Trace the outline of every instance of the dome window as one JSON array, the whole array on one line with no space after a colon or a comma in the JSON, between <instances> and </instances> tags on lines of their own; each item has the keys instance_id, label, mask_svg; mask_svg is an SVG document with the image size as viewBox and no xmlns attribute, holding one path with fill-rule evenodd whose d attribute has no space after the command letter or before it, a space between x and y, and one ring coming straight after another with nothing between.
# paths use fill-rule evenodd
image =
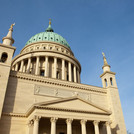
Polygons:
<instances>
[{"instance_id":1,"label":"dome window","mask_svg":"<svg viewBox=\"0 0 134 134\"><path fill-rule=\"evenodd\" d=\"M58 39L55 40L58 41Z\"/></svg>"},{"instance_id":2,"label":"dome window","mask_svg":"<svg viewBox=\"0 0 134 134\"><path fill-rule=\"evenodd\" d=\"M51 39L53 39L52 36Z\"/></svg>"},{"instance_id":3,"label":"dome window","mask_svg":"<svg viewBox=\"0 0 134 134\"><path fill-rule=\"evenodd\" d=\"M47 39L47 37L44 38Z\"/></svg>"},{"instance_id":4,"label":"dome window","mask_svg":"<svg viewBox=\"0 0 134 134\"><path fill-rule=\"evenodd\" d=\"M41 37L38 38L41 39Z\"/></svg>"}]
</instances>

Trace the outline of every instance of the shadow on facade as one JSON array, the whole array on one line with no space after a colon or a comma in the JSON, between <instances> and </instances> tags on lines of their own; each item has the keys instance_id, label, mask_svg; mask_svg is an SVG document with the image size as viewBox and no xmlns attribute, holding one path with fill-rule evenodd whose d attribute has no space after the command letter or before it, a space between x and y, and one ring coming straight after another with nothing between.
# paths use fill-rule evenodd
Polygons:
<instances>
[{"instance_id":1,"label":"shadow on facade","mask_svg":"<svg viewBox=\"0 0 134 134\"><path fill-rule=\"evenodd\" d=\"M5 97L4 105L3 109L3 113L6 114L13 113L15 100L17 88L18 81L17 78L13 77L10 76L8 81L6 94ZM4 134L9 134L11 131L10 132L11 126L12 117L10 116L2 116L1 121L0 127L5 128L5 130L1 129L5 132L1 132Z\"/></svg>"}]
</instances>

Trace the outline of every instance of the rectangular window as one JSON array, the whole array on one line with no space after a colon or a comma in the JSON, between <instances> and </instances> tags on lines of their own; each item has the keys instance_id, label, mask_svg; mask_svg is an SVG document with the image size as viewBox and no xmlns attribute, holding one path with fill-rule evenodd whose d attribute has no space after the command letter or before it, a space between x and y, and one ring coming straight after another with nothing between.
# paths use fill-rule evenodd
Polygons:
<instances>
[{"instance_id":1,"label":"rectangular window","mask_svg":"<svg viewBox=\"0 0 134 134\"><path fill-rule=\"evenodd\" d=\"M44 70L40 70L40 76L44 76L45 71Z\"/></svg>"}]
</instances>

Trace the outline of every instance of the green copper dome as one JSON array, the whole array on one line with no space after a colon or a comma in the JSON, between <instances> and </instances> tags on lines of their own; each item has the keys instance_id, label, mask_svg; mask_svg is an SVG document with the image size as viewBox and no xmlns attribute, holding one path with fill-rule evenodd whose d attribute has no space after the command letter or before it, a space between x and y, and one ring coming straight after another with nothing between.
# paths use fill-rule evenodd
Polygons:
<instances>
[{"instance_id":1,"label":"green copper dome","mask_svg":"<svg viewBox=\"0 0 134 134\"><path fill-rule=\"evenodd\" d=\"M49 41L59 43L66 46L66 47L70 48L69 44L67 42L63 37L56 33L54 33L54 31L51 27L51 22L49 22L49 25L45 32L42 32L37 34L33 36L27 41L26 45L36 42L45 41Z\"/></svg>"}]
</instances>

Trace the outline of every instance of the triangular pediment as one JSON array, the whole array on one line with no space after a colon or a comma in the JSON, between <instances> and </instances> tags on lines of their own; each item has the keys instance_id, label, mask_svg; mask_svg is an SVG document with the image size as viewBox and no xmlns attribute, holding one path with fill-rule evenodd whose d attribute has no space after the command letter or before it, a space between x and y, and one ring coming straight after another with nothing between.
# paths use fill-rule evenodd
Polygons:
<instances>
[{"instance_id":1,"label":"triangular pediment","mask_svg":"<svg viewBox=\"0 0 134 134\"><path fill-rule=\"evenodd\" d=\"M71 97L69 98L57 99L57 100L45 102L35 104L35 106L42 107L52 108L61 109L72 111L77 111L95 113L110 114L110 112L109 111L94 104L92 102L86 101L78 97Z\"/></svg>"}]
</instances>

